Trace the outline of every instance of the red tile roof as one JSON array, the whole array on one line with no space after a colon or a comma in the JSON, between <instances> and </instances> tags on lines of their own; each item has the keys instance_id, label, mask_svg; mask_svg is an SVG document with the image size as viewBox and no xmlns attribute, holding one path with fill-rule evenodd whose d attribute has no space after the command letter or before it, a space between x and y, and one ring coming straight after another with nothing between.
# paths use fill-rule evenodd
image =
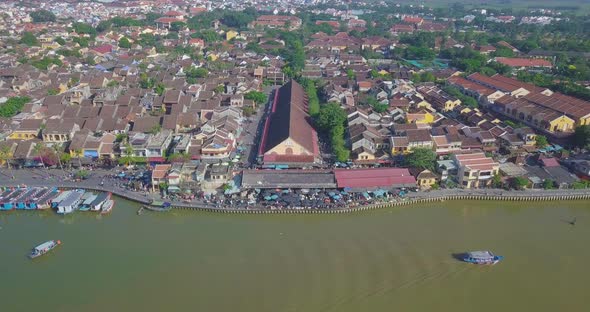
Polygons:
<instances>
[{"instance_id":1,"label":"red tile roof","mask_svg":"<svg viewBox=\"0 0 590 312\"><path fill-rule=\"evenodd\" d=\"M422 21L424 20L420 17L406 16L403 20L404 22L409 23L416 24L424 22Z\"/></svg>"},{"instance_id":2,"label":"red tile roof","mask_svg":"<svg viewBox=\"0 0 590 312\"><path fill-rule=\"evenodd\" d=\"M334 171L338 187L343 188L347 187L354 188L378 188L405 187L412 185L415 185L416 181L407 168L373 168L371 169L339 169Z\"/></svg>"},{"instance_id":3,"label":"red tile roof","mask_svg":"<svg viewBox=\"0 0 590 312\"><path fill-rule=\"evenodd\" d=\"M91 49L101 54L104 54L109 53L113 51L113 46L112 46L109 44L104 44L106 45L96 46Z\"/></svg>"},{"instance_id":4,"label":"red tile roof","mask_svg":"<svg viewBox=\"0 0 590 312\"><path fill-rule=\"evenodd\" d=\"M157 19L156 18L155 22L160 23L170 23L177 22L181 22L183 21L176 18L170 17L162 17Z\"/></svg>"},{"instance_id":5,"label":"red tile roof","mask_svg":"<svg viewBox=\"0 0 590 312\"><path fill-rule=\"evenodd\" d=\"M496 57L495 60L500 63L512 67L552 67L552 63L550 61L543 59L516 58L500 57Z\"/></svg>"},{"instance_id":6,"label":"red tile roof","mask_svg":"<svg viewBox=\"0 0 590 312\"><path fill-rule=\"evenodd\" d=\"M541 161L544 167L558 167L560 166L558 162L555 158L551 157L553 158L545 158L541 159Z\"/></svg>"}]
</instances>

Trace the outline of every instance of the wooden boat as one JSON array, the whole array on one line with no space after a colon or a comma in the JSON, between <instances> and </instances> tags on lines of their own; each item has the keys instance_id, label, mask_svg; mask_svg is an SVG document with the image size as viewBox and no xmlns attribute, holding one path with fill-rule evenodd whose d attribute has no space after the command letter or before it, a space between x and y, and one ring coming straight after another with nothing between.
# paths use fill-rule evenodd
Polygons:
<instances>
[{"instance_id":1,"label":"wooden boat","mask_svg":"<svg viewBox=\"0 0 590 312\"><path fill-rule=\"evenodd\" d=\"M85 191L81 189L77 189L75 190L70 192L67 197L62 200L57 206L57 213L60 214L68 214L74 212L78 207L84 194L85 194Z\"/></svg>"},{"instance_id":2,"label":"wooden boat","mask_svg":"<svg viewBox=\"0 0 590 312\"><path fill-rule=\"evenodd\" d=\"M91 207L89 208L93 211L100 211L105 201L111 198L112 194L110 192L106 193L102 192L104 193L99 193L96 198L90 205Z\"/></svg>"},{"instance_id":3,"label":"wooden boat","mask_svg":"<svg viewBox=\"0 0 590 312\"><path fill-rule=\"evenodd\" d=\"M103 203L102 208L100 213L102 214L106 214L110 212L112 209L114 205L114 200L110 199L108 200L107 200Z\"/></svg>"},{"instance_id":4,"label":"wooden boat","mask_svg":"<svg viewBox=\"0 0 590 312\"><path fill-rule=\"evenodd\" d=\"M494 255L491 251L473 251L465 253L461 259L465 262L474 264L485 265L493 265L497 263L503 259L503 256Z\"/></svg>"},{"instance_id":5,"label":"wooden boat","mask_svg":"<svg viewBox=\"0 0 590 312\"><path fill-rule=\"evenodd\" d=\"M165 212L171 210L171 204L168 202L157 201L153 201L150 205L144 205L143 207L148 210L152 211L161 212Z\"/></svg>"},{"instance_id":6,"label":"wooden boat","mask_svg":"<svg viewBox=\"0 0 590 312\"><path fill-rule=\"evenodd\" d=\"M34 247L29 255L29 258L33 259L43 255L47 253L53 249L61 244L61 241L57 240L51 240Z\"/></svg>"}]
</instances>

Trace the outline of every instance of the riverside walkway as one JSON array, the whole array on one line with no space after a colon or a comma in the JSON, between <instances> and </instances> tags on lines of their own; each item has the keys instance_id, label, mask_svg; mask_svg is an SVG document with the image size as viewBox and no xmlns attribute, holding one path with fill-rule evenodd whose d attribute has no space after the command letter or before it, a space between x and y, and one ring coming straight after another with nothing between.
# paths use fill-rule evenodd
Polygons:
<instances>
[{"instance_id":1,"label":"riverside walkway","mask_svg":"<svg viewBox=\"0 0 590 312\"><path fill-rule=\"evenodd\" d=\"M300 207L276 209L259 206L251 206L247 208L216 207L212 205L199 202L181 202L171 201L172 208L177 209L197 210L222 213L343 213L368 210L430 202L453 200L486 200L509 201L540 201L563 200L590 200L590 189L572 190L538 190L510 191L495 189L449 189L445 190L410 192L403 198L396 198L377 202L365 205L352 205L346 208L314 209ZM151 204L152 198L148 195L119 188L113 185L101 185L91 180L78 182L33 180L28 182L0 179L0 187L10 187L22 184L29 186L53 186L63 189L82 188L95 191L110 192L118 196L143 204Z\"/></svg>"}]
</instances>

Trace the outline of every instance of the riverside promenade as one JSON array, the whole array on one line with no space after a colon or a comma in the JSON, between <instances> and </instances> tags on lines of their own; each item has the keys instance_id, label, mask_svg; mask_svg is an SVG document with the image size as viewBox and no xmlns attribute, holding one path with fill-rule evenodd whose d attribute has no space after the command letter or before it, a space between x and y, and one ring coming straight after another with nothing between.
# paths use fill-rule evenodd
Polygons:
<instances>
[{"instance_id":1,"label":"riverside promenade","mask_svg":"<svg viewBox=\"0 0 590 312\"><path fill-rule=\"evenodd\" d=\"M590 200L590 189L572 190L539 190L509 191L497 189L448 189L446 190L409 192L404 198L390 198L366 205L353 204L345 208L317 209L312 209L300 207L276 209L253 205L247 208L223 208L208 204L194 201L190 203L171 201L172 209L196 210L221 213L344 213L415 204L451 200L485 200L508 201L547 201L570 200ZM145 193L131 191L117 187L108 183L102 185L94 179L77 182L68 181L55 177L51 179L23 181L19 179L14 180L0 177L0 187L11 187L19 185L57 187L61 189L67 189L80 188L97 191L110 192L120 197L142 204L150 204L153 198Z\"/></svg>"}]
</instances>

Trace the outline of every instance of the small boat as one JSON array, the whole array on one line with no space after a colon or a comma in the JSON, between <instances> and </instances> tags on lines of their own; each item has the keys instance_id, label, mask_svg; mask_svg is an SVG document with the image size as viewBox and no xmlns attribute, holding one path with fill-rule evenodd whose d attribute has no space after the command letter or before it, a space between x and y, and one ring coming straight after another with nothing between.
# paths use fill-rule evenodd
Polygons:
<instances>
[{"instance_id":1,"label":"small boat","mask_svg":"<svg viewBox=\"0 0 590 312\"><path fill-rule=\"evenodd\" d=\"M107 200L103 203L102 208L100 213L102 214L106 214L110 212L112 209L114 205L114 200L110 199L108 200Z\"/></svg>"},{"instance_id":2,"label":"small boat","mask_svg":"<svg viewBox=\"0 0 590 312\"><path fill-rule=\"evenodd\" d=\"M112 195L110 192L106 193L102 192L103 193L99 193L96 198L91 204L91 208L89 208L93 211L100 211L102 206L106 200L110 199Z\"/></svg>"},{"instance_id":3,"label":"small boat","mask_svg":"<svg viewBox=\"0 0 590 312\"><path fill-rule=\"evenodd\" d=\"M34 247L29 255L29 258L33 259L43 255L50 251L61 244L61 241L57 240L51 240Z\"/></svg>"},{"instance_id":4,"label":"small boat","mask_svg":"<svg viewBox=\"0 0 590 312\"><path fill-rule=\"evenodd\" d=\"M82 197L80 201L80 203L78 207L78 210L83 211L90 211L92 202L99 196L91 192L86 192Z\"/></svg>"},{"instance_id":5,"label":"small boat","mask_svg":"<svg viewBox=\"0 0 590 312\"><path fill-rule=\"evenodd\" d=\"M81 200L85 193L85 191L81 189L76 189L76 190L69 192L67 196L57 205L57 214L68 214L73 212L77 209L79 204L80 204Z\"/></svg>"},{"instance_id":6,"label":"small boat","mask_svg":"<svg viewBox=\"0 0 590 312\"><path fill-rule=\"evenodd\" d=\"M503 259L503 256L494 255L491 251L473 251L471 252L465 253L461 259L462 261L474 264L487 265L493 265L497 263Z\"/></svg>"}]
</instances>

